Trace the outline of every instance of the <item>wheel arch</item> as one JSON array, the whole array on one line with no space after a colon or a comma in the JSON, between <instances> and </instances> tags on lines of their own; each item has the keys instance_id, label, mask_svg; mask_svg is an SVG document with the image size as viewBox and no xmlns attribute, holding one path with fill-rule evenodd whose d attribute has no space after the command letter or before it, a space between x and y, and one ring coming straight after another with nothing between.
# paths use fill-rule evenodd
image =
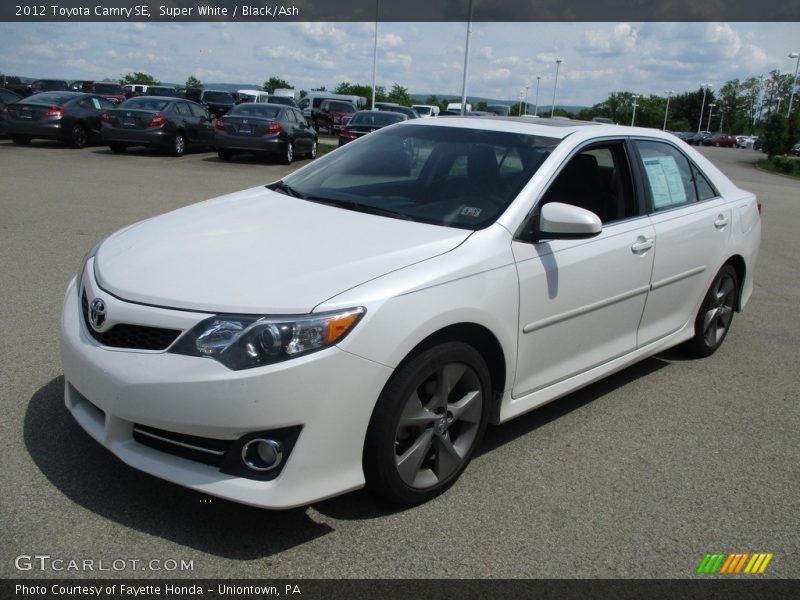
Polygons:
<instances>
[{"instance_id":1,"label":"wheel arch","mask_svg":"<svg viewBox=\"0 0 800 600\"><path fill-rule=\"evenodd\" d=\"M462 322L446 326L430 334L416 345L406 355L398 365L395 372L412 359L432 347L449 342L463 342L474 348L482 357L486 363L491 378L492 396L489 416L490 422L495 422L499 413L500 403L506 384L507 373L506 358L502 346L496 336L489 329L482 325L470 322Z\"/></svg>"},{"instance_id":2,"label":"wheel arch","mask_svg":"<svg viewBox=\"0 0 800 600\"><path fill-rule=\"evenodd\" d=\"M746 270L746 264L744 258L740 255L737 254L732 256L725 262L723 266L727 265L731 265L737 273L738 284L736 304L736 311L741 313L742 307L741 300L742 292L745 280Z\"/></svg>"}]
</instances>

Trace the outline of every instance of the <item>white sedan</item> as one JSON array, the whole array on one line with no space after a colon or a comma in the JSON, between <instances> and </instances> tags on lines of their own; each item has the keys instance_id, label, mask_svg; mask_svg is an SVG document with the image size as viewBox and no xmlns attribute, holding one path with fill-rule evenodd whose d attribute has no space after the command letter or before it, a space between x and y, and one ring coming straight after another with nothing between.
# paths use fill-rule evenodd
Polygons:
<instances>
[{"instance_id":1,"label":"white sedan","mask_svg":"<svg viewBox=\"0 0 800 600\"><path fill-rule=\"evenodd\" d=\"M693 355L710 356L723 342L734 316L750 299L760 238L760 208L754 195L735 186L705 158L673 136L658 131L564 120L452 117L401 122L358 140L276 182L197 204L127 227L102 241L89 254L66 292L60 331L66 406L85 430L130 466L205 493L260 507L288 509L366 486L392 501L409 504L430 500L453 484L470 461L488 423L499 424L679 343Z\"/></svg>"}]
</instances>

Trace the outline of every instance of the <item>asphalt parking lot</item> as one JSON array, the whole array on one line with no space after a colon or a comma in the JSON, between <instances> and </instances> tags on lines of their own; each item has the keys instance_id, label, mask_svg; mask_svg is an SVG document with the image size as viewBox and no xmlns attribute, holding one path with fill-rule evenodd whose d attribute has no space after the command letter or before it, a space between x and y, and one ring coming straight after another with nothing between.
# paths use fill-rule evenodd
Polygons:
<instances>
[{"instance_id":1,"label":"asphalt parking lot","mask_svg":"<svg viewBox=\"0 0 800 600\"><path fill-rule=\"evenodd\" d=\"M800 248L800 181L758 171L752 163L763 154L747 150L707 148L700 150L742 187L756 192L764 207L762 248L757 267L755 293L746 311L737 315L721 351L706 360L687 360L675 352L655 357L501 427L490 427L479 454L452 490L426 505L405 510L379 506L363 491L286 512L264 511L206 497L128 468L84 433L63 407L63 379L58 355L57 322L64 289L92 244L120 227L187 204L274 180L293 168L245 158L222 164L214 153L191 153L179 160L141 149L119 156L100 146L76 151L43 141L22 148L0 139L0 262L3 333L0 431L4 442L0 515L0 577L128 576L133 577L349 578L690 577L706 552L773 552L767 577L800 577L800 467L798 380L800 285L796 267ZM106 571L17 570L15 556L39 554L67 560L125 561L125 568ZM192 569L171 571L169 561L191 561ZM273 248L259 248L267 261Z\"/></svg>"}]
</instances>

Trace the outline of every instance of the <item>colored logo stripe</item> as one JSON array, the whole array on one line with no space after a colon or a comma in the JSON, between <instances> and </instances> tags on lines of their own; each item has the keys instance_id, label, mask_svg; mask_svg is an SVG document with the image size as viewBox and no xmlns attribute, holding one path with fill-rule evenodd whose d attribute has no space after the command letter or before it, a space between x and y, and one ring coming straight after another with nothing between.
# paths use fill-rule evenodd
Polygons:
<instances>
[{"instance_id":1,"label":"colored logo stripe","mask_svg":"<svg viewBox=\"0 0 800 600\"><path fill-rule=\"evenodd\" d=\"M738 574L742 573L749 574L763 574L774 555L770 553L733 553L729 554L725 553L706 553L703 559L697 568L695 573L702 574Z\"/></svg>"}]
</instances>

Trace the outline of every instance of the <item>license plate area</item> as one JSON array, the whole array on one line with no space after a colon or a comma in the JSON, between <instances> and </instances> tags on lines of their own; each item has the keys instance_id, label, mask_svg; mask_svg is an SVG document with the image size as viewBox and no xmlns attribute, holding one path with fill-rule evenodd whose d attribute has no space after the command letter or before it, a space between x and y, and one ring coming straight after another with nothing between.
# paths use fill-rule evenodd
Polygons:
<instances>
[{"instance_id":1,"label":"license plate area","mask_svg":"<svg viewBox=\"0 0 800 600\"><path fill-rule=\"evenodd\" d=\"M136 124L136 119L131 117L127 117L123 118L123 125L126 126L135 126Z\"/></svg>"},{"instance_id":2,"label":"license plate area","mask_svg":"<svg viewBox=\"0 0 800 600\"><path fill-rule=\"evenodd\" d=\"M240 125L238 131L241 134L252 134L253 132L252 127L249 125Z\"/></svg>"}]
</instances>

